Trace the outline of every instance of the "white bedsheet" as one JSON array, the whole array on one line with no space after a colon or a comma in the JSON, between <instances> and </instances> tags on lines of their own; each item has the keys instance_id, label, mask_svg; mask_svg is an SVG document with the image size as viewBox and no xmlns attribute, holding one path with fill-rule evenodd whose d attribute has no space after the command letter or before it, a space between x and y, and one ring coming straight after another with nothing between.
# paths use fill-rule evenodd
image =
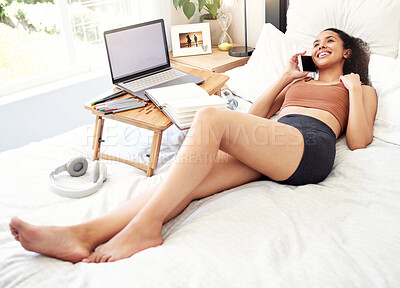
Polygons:
<instances>
[{"instance_id":1,"label":"white bedsheet","mask_svg":"<svg viewBox=\"0 0 400 288\"><path fill-rule=\"evenodd\" d=\"M11 216L16 215L35 224L52 225L68 225L94 218L108 212L152 186L161 182L184 135L174 128L168 130L168 136L164 136L159 169L154 177L146 178L144 172L121 163L108 162L109 177L100 192L83 199L63 198L51 192L47 181L50 171L77 154L91 154L91 137L93 126L79 128L59 136L0 154L0 287L192 287L380 287L400 287L400 181L398 172L400 168L400 147L375 139L367 149L349 151L343 137L338 141L336 159L333 171L321 184L293 187L266 181L253 182L192 203L182 214L163 227L164 245L141 252L127 259L113 263L97 264L79 263L75 265L26 251L10 235L8 225ZM122 148L148 153L151 143L150 134L140 130L142 141L131 147L138 132L125 125L112 122L106 128L111 145L107 147L108 151Z\"/></svg>"}]
</instances>

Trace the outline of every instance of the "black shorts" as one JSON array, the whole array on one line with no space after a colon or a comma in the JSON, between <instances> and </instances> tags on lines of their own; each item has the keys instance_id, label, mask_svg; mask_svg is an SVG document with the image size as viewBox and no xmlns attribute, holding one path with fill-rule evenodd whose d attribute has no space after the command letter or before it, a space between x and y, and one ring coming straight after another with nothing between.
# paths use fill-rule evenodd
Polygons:
<instances>
[{"instance_id":1,"label":"black shorts","mask_svg":"<svg viewBox=\"0 0 400 288\"><path fill-rule=\"evenodd\" d=\"M328 125L321 121L312 117L298 114L292 114L281 117L278 122L290 125L298 129L302 133L304 140L304 152L298 167L292 175L286 180L277 182L284 184L295 185L315 184L320 182L326 178L331 172L334 162L336 151L336 136L332 129Z\"/></svg>"}]
</instances>

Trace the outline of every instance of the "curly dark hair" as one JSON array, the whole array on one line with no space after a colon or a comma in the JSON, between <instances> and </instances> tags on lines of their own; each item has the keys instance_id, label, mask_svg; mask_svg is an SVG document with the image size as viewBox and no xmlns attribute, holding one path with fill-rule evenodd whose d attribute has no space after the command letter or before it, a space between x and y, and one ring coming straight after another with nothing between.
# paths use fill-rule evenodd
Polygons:
<instances>
[{"instance_id":1,"label":"curly dark hair","mask_svg":"<svg viewBox=\"0 0 400 288\"><path fill-rule=\"evenodd\" d=\"M346 59L343 69L344 75L351 73L355 73L359 74L361 82L366 85L371 85L368 75L368 67L370 59L370 53L369 44L359 38L353 37L349 35L343 31L335 28L328 28L323 31L332 31L336 33L340 37L343 42L344 49L351 49L352 51L350 57Z\"/></svg>"}]
</instances>

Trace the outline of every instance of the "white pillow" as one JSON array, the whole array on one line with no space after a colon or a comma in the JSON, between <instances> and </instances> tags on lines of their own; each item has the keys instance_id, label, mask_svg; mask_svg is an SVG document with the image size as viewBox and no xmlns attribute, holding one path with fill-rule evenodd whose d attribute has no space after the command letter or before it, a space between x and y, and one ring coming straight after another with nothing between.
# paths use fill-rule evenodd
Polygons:
<instances>
[{"instance_id":1,"label":"white pillow","mask_svg":"<svg viewBox=\"0 0 400 288\"><path fill-rule=\"evenodd\" d=\"M242 97L253 102L285 71L289 58L298 51L296 45L291 41L279 30L271 24L267 23L263 27L256 45L256 49L246 65L226 72L226 73L230 78L227 84L230 89Z\"/></svg>"},{"instance_id":2,"label":"white pillow","mask_svg":"<svg viewBox=\"0 0 400 288\"><path fill-rule=\"evenodd\" d=\"M374 136L379 139L394 144L400 145L400 63L400 59L394 59L379 55L371 55L369 70L372 85L376 90L378 97L378 108L374 126Z\"/></svg>"},{"instance_id":3,"label":"white pillow","mask_svg":"<svg viewBox=\"0 0 400 288\"><path fill-rule=\"evenodd\" d=\"M311 50L313 41L318 34L325 29L331 27L340 29L353 36L358 37L369 43L372 53L383 55L395 58L398 52L400 36L400 0L291 0L289 6L287 14L287 29L286 34L304 49Z\"/></svg>"}]
</instances>

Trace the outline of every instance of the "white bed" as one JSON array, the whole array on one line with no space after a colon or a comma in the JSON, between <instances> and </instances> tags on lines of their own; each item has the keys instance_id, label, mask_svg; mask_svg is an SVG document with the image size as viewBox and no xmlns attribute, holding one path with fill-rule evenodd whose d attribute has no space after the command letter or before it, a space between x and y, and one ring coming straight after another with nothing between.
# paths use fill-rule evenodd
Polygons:
<instances>
[{"instance_id":1,"label":"white bed","mask_svg":"<svg viewBox=\"0 0 400 288\"><path fill-rule=\"evenodd\" d=\"M11 235L8 228L9 219L14 215L36 224L51 225L70 225L100 216L162 181L185 134L172 126L163 137L159 166L152 178L146 178L144 172L121 163L107 162L108 178L100 191L88 197L80 199L63 198L51 191L48 180L51 170L76 155L91 155L92 126L81 127L67 133L0 154L0 287L225 287L400 287L400 115L400 59L395 60L400 36L400 25L398 25L396 44L385 48L387 52L372 55L370 69L372 82L378 91L379 105L373 142L365 149L350 151L343 136L338 140L336 158L332 173L320 184L295 187L264 181L253 182L192 203L184 212L163 226L164 245L141 252L128 259L104 264L69 263L25 251ZM251 99L255 89L263 89L282 68L279 61L287 61L286 55L303 45L290 36L291 20L305 0L293 0L289 7L287 36L266 24L260 36L255 54L246 66L230 71L230 87L245 98ZM134 158L142 158L151 148L151 134L116 122L106 121L107 152ZM241 111L248 109L247 103L239 98ZM400 12L398 1L386 1L392 5ZM317 5L321 0L306 0ZM336 1L338 5L347 1ZM371 45L375 53L379 51Z\"/></svg>"}]
</instances>

